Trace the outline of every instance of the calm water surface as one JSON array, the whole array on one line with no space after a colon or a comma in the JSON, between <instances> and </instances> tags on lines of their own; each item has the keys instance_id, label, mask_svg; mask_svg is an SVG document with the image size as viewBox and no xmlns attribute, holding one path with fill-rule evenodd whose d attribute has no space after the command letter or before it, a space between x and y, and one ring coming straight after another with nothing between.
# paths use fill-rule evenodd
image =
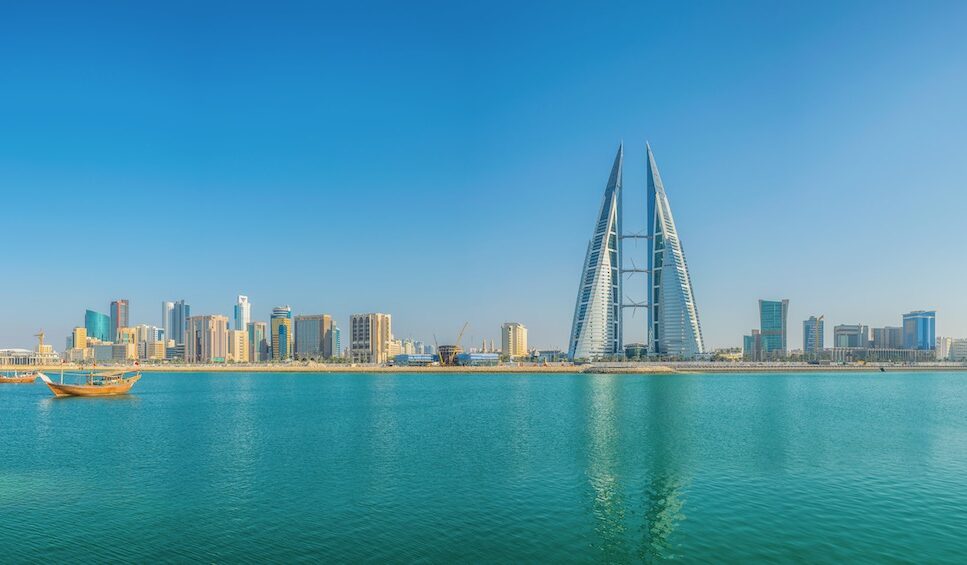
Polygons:
<instances>
[{"instance_id":1,"label":"calm water surface","mask_svg":"<svg viewBox=\"0 0 967 565\"><path fill-rule=\"evenodd\" d=\"M587 562L683 561L964 562L967 557L967 373L683 376L180 374L148 373L129 397L109 399L53 399L43 385L0 385L0 562L174 561Z\"/></svg>"}]
</instances>

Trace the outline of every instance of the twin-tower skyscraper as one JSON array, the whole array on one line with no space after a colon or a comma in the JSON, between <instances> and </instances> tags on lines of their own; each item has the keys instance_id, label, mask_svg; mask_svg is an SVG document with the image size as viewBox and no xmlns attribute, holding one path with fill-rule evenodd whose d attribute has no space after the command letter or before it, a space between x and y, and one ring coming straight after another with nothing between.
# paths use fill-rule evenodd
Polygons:
<instances>
[{"instance_id":1,"label":"twin-tower skyscraper","mask_svg":"<svg viewBox=\"0 0 967 565\"><path fill-rule=\"evenodd\" d=\"M581 274L569 343L570 359L600 359L623 354L623 309L629 307L645 307L648 313L646 330L648 355L692 359L706 352L687 264L668 200L651 148L646 143L647 194L646 235L627 235L622 230L622 185L623 143L618 150L597 216ZM631 238L647 240L647 269L625 268L622 255L622 241ZM626 300L623 292L625 284L624 274L646 272L645 304Z\"/></svg>"}]
</instances>

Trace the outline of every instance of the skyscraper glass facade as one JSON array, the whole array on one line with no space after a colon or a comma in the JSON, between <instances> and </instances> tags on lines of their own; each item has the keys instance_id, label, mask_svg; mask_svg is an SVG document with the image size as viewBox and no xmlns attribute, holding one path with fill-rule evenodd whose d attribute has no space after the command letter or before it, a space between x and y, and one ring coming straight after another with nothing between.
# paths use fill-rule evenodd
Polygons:
<instances>
[{"instance_id":1,"label":"skyscraper glass facade","mask_svg":"<svg viewBox=\"0 0 967 565\"><path fill-rule=\"evenodd\" d=\"M298 359L315 359L328 358L332 356L331 341L332 322L329 315L322 314L320 315L303 315L294 317L294 333L295 341L294 356Z\"/></svg>"},{"instance_id":2,"label":"skyscraper glass facade","mask_svg":"<svg viewBox=\"0 0 967 565\"><path fill-rule=\"evenodd\" d=\"M619 146L587 249L581 274L569 341L569 355L571 359L595 359L622 353L621 274L620 236L621 232L621 198L623 147Z\"/></svg>"},{"instance_id":3,"label":"skyscraper glass facade","mask_svg":"<svg viewBox=\"0 0 967 565\"><path fill-rule=\"evenodd\" d=\"M817 317L813 316L803 322L803 352L811 354L817 354L822 352L824 348L824 316Z\"/></svg>"},{"instance_id":4,"label":"skyscraper glass facade","mask_svg":"<svg viewBox=\"0 0 967 565\"><path fill-rule=\"evenodd\" d=\"M265 322L250 322L248 325L249 351L250 360L254 362L259 362L268 360L268 356L267 325Z\"/></svg>"},{"instance_id":5,"label":"skyscraper glass facade","mask_svg":"<svg viewBox=\"0 0 967 565\"><path fill-rule=\"evenodd\" d=\"M695 300L687 264L669 203L652 151L648 145L647 150L647 207L648 239L651 245L648 261L648 298L650 302L648 313L649 354L689 358L706 353L697 306Z\"/></svg>"},{"instance_id":6,"label":"skyscraper glass facade","mask_svg":"<svg viewBox=\"0 0 967 565\"><path fill-rule=\"evenodd\" d=\"M125 327L129 327L129 302L125 299L120 299L110 303L110 313L112 340L116 339L119 328Z\"/></svg>"},{"instance_id":7,"label":"skyscraper glass facade","mask_svg":"<svg viewBox=\"0 0 967 565\"><path fill-rule=\"evenodd\" d=\"M170 301L162 301L162 315L161 323L163 330L163 340L167 341L167 340L171 339L171 318L174 307L174 303Z\"/></svg>"},{"instance_id":8,"label":"skyscraper glass facade","mask_svg":"<svg viewBox=\"0 0 967 565\"><path fill-rule=\"evenodd\" d=\"M331 353L333 357L341 357L342 353L341 346L341 330L337 327L334 324L331 331Z\"/></svg>"},{"instance_id":9,"label":"skyscraper glass facade","mask_svg":"<svg viewBox=\"0 0 967 565\"><path fill-rule=\"evenodd\" d=\"M283 306L274 308L270 319L271 327L271 350L272 360L279 361L291 359L293 355L292 322L291 308L288 306Z\"/></svg>"},{"instance_id":10,"label":"skyscraper glass facade","mask_svg":"<svg viewBox=\"0 0 967 565\"><path fill-rule=\"evenodd\" d=\"M779 301L759 300L760 320L760 330L761 348L763 356L770 357L784 356L787 350L787 318L789 301L784 299Z\"/></svg>"},{"instance_id":11,"label":"skyscraper glass facade","mask_svg":"<svg viewBox=\"0 0 967 565\"><path fill-rule=\"evenodd\" d=\"M250 320L251 305L247 296L239 295L237 297L237 301L234 307L234 326L235 330L246 330Z\"/></svg>"},{"instance_id":12,"label":"skyscraper glass facade","mask_svg":"<svg viewBox=\"0 0 967 565\"><path fill-rule=\"evenodd\" d=\"M185 341L185 334L187 326L187 320L191 317L190 312L190 305L186 304L184 300L174 303L171 313L171 319L169 322L169 327L171 334L168 338L174 340L177 345L184 345Z\"/></svg>"},{"instance_id":13,"label":"skyscraper glass facade","mask_svg":"<svg viewBox=\"0 0 967 565\"><path fill-rule=\"evenodd\" d=\"M903 315L903 346L905 349L928 350L932 350L936 349L935 322L936 311L914 311Z\"/></svg>"},{"instance_id":14,"label":"skyscraper glass facade","mask_svg":"<svg viewBox=\"0 0 967 565\"><path fill-rule=\"evenodd\" d=\"M109 337L111 333L111 319L108 315L90 310L86 310L85 315L85 326L88 338L95 338L102 341L113 341L113 338Z\"/></svg>"}]
</instances>

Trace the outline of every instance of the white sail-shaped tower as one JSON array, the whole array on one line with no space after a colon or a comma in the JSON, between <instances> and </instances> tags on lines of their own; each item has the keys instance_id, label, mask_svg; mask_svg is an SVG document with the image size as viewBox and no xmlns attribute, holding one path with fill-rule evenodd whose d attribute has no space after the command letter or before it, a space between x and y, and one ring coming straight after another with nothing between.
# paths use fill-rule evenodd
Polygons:
<instances>
[{"instance_id":1,"label":"white sail-shaped tower","mask_svg":"<svg viewBox=\"0 0 967 565\"><path fill-rule=\"evenodd\" d=\"M647 146L647 211L649 252L648 263L649 314L648 331L649 336L648 353L652 355L693 358L706 352L699 317L687 264L666 194L650 146Z\"/></svg>"},{"instance_id":2,"label":"white sail-shaped tower","mask_svg":"<svg viewBox=\"0 0 967 565\"><path fill-rule=\"evenodd\" d=\"M619 146L591 239L588 246L580 281L569 342L569 358L574 359L597 359L622 353L621 262L620 240L621 228L621 197L623 146Z\"/></svg>"}]
</instances>

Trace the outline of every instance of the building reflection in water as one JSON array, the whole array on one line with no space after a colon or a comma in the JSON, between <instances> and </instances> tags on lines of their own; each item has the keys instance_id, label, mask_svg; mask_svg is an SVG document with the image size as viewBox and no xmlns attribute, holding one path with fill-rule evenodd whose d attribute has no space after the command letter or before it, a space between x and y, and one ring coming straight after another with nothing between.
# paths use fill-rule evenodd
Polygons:
<instances>
[{"instance_id":1,"label":"building reflection in water","mask_svg":"<svg viewBox=\"0 0 967 565\"><path fill-rule=\"evenodd\" d=\"M630 382L625 376L589 376L586 399L588 475L591 497L591 513L594 520L595 544L600 550L602 560L609 562L656 561L675 557L672 536L685 518L686 465L688 453L686 426L688 421L686 398L687 383L680 379L649 378L644 382Z\"/></svg>"},{"instance_id":2,"label":"building reflection in water","mask_svg":"<svg viewBox=\"0 0 967 565\"><path fill-rule=\"evenodd\" d=\"M587 413L587 452L588 458L587 473L592 495L591 509L595 522L594 528L602 558L609 562L627 560L628 550L626 528L625 503L619 478L620 468L618 434L617 380L611 375L588 376Z\"/></svg>"}]
</instances>

